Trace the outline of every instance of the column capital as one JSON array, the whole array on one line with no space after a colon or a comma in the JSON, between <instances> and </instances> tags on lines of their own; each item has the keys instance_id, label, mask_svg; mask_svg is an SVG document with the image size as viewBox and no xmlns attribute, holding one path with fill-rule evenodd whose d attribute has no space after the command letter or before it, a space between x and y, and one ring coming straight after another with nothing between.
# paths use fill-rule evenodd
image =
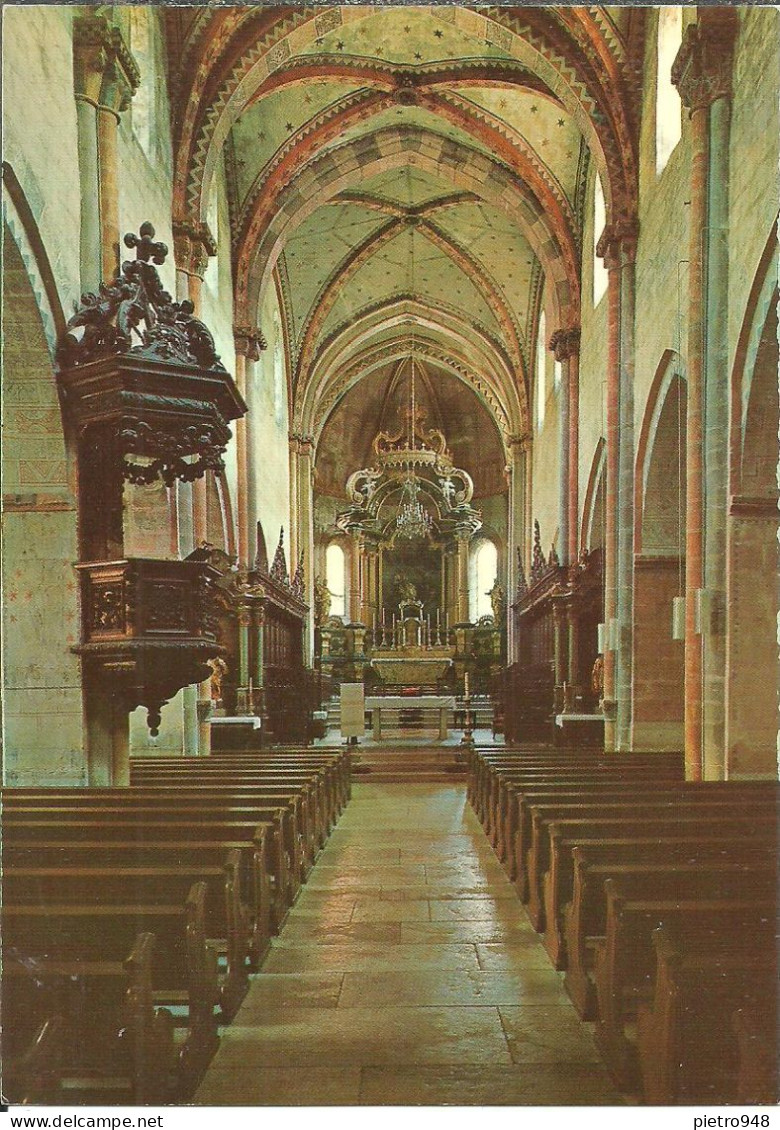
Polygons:
<instances>
[{"instance_id":1,"label":"column capital","mask_svg":"<svg viewBox=\"0 0 780 1130\"><path fill-rule=\"evenodd\" d=\"M671 71L672 82L678 89L682 101L691 113L708 107L719 98L731 98L733 53L738 26L738 16L733 8L718 6L701 10L698 21L687 27Z\"/></svg>"},{"instance_id":2,"label":"column capital","mask_svg":"<svg viewBox=\"0 0 780 1130\"><path fill-rule=\"evenodd\" d=\"M294 455L312 457L314 453L315 441L312 435L296 433L290 433L289 438L290 448Z\"/></svg>"},{"instance_id":3,"label":"column capital","mask_svg":"<svg viewBox=\"0 0 780 1130\"><path fill-rule=\"evenodd\" d=\"M522 454L530 448L532 439L531 434L527 432L522 433L512 433L507 436L507 446L512 453Z\"/></svg>"},{"instance_id":4,"label":"column capital","mask_svg":"<svg viewBox=\"0 0 780 1130\"><path fill-rule=\"evenodd\" d=\"M551 336L548 348L554 353L556 361L562 362L567 360L579 351L581 332L579 325L556 330Z\"/></svg>"},{"instance_id":5,"label":"column capital","mask_svg":"<svg viewBox=\"0 0 780 1130\"><path fill-rule=\"evenodd\" d=\"M635 258L639 232L639 222L635 215L628 210L622 211L617 211L612 222L607 224L596 246L596 254L604 260L605 266L608 270L618 268L629 262L633 262Z\"/></svg>"},{"instance_id":6,"label":"column capital","mask_svg":"<svg viewBox=\"0 0 780 1130\"><path fill-rule=\"evenodd\" d=\"M97 107L109 110L117 115L127 108L140 82L140 71L120 29L104 15L88 14L75 18L73 28L74 86L76 95L91 102Z\"/></svg>"},{"instance_id":7,"label":"column capital","mask_svg":"<svg viewBox=\"0 0 780 1130\"><path fill-rule=\"evenodd\" d=\"M267 348L267 342L261 330L257 327L237 324L233 326L234 340L236 353L251 361L259 361L260 353Z\"/></svg>"},{"instance_id":8,"label":"column capital","mask_svg":"<svg viewBox=\"0 0 780 1130\"><path fill-rule=\"evenodd\" d=\"M203 279L208 263L209 257L217 254L217 243L207 224L203 222L188 220L173 220L174 254L177 268L189 275L193 275Z\"/></svg>"}]
</instances>

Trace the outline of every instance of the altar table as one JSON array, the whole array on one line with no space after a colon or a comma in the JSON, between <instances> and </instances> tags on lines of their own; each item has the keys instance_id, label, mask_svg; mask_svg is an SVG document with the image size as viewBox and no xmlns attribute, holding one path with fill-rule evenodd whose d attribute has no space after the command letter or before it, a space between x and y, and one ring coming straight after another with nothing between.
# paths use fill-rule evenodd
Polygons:
<instances>
[{"instance_id":1,"label":"altar table","mask_svg":"<svg viewBox=\"0 0 780 1130\"><path fill-rule=\"evenodd\" d=\"M382 712L399 711L411 709L436 709L439 713L439 739L444 740L448 735L448 713L455 708L455 696L445 695L422 695L418 696L389 695L385 696L366 696L365 701L365 708L373 713L373 736L376 741L381 739Z\"/></svg>"}]
</instances>

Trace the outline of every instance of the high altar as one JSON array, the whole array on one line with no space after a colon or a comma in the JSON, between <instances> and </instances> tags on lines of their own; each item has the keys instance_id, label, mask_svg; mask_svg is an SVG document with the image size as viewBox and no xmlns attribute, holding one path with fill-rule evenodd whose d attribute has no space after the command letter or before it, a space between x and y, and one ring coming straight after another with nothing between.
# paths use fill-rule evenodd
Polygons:
<instances>
[{"instance_id":1,"label":"high altar","mask_svg":"<svg viewBox=\"0 0 780 1130\"><path fill-rule=\"evenodd\" d=\"M470 541L482 526L481 514L472 505L474 487L469 473L455 465L443 432L425 426L426 413L416 402L414 352L410 357L409 400L398 432L380 431L373 440L374 464L350 474L345 486L351 506L337 517L336 526L354 542L356 565L353 571L352 620L347 623L324 612L319 616L317 639L321 671L336 681L364 680L367 691L450 694L462 688L466 672L472 672L473 689L487 691L490 676L500 663L503 649L503 614L470 624L468 574Z\"/></svg>"}]
</instances>

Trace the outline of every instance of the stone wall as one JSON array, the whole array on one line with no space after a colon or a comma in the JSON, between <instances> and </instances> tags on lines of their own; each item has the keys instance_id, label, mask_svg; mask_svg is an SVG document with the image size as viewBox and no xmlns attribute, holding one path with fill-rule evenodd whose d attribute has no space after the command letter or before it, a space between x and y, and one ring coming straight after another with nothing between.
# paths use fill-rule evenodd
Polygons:
<instances>
[{"instance_id":1,"label":"stone wall","mask_svg":"<svg viewBox=\"0 0 780 1130\"><path fill-rule=\"evenodd\" d=\"M73 563L77 558L76 506L51 359L35 297L21 252L5 227L4 231L2 314L3 477L4 505L2 534L3 642L3 777L7 784L80 784L85 780L80 662L71 649L78 641L78 591Z\"/></svg>"}]
</instances>

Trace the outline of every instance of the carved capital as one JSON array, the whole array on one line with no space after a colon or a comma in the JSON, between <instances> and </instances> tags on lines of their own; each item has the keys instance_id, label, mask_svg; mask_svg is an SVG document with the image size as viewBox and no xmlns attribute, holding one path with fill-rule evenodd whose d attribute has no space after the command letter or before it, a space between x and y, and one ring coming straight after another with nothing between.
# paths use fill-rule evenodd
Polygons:
<instances>
[{"instance_id":1,"label":"carved capital","mask_svg":"<svg viewBox=\"0 0 780 1130\"><path fill-rule=\"evenodd\" d=\"M247 325L234 325L233 330L236 353L250 361L258 361L261 352L267 349L267 342L260 328Z\"/></svg>"},{"instance_id":2,"label":"carved capital","mask_svg":"<svg viewBox=\"0 0 780 1130\"><path fill-rule=\"evenodd\" d=\"M208 258L217 254L217 244L207 224L185 220L177 220L173 222L174 254L177 268L188 274L203 278L208 264Z\"/></svg>"},{"instance_id":3,"label":"carved capital","mask_svg":"<svg viewBox=\"0 0 780 1130\"><path fill-rule=\"evenodd\" d=\"M628 262L633 262L635 258L639 232L639 226L637 218L629 212L617 212L613 221L606 226L596 246L596 254L603 259L607 270L616 269Z\"/></svg>"},{"instance_id":4,"label":"carved capital","mask_svg":"<svg viewBox=\"0 0 780 1130\"><path fill-rule=\"evenodd\" d=\"M734 46L738 25L738 17L734 9L726 7L715 7L702 10L697 23L689 25L685 32L681 46L672 68L672 81L679 91L682 102L692 112L707 108L719 98L730 98L732 93L732 71Z\"/></svg>"},{"instance_id":5,"label":"carved capital","mask_svg":"<svg viewBox=\"0 0 780 1130\"><path fill-rule=\"evenodd\" d=\"M77 95L118 114L129 106L132 96L140 82L140 71L119 29L103 15L89 14L75 18L73 30L74 86Z\"/></svg>"},{"instance_id":6,"label":"carved capital","mask_svg":"<svg viewBox=\"0 0 780 1130\"><path fill-rule=\"evenodd\" d=\"M579 352L581 332L579 326L572 326L556 330L550 338L549 347L554 354L556 361L563 362Z\"/></svg>"},{"instance_id":7,"label":"carved capital","mask_svg":"<svg viewBox=\"0 0 780 1130\"><path fill-rule=\"evenodd\" d=\"M307 434L292 433L289 438L291 451L298 456L303 456L312 457L314 453L314 437Z\"/></svg>"}]
</instances>

